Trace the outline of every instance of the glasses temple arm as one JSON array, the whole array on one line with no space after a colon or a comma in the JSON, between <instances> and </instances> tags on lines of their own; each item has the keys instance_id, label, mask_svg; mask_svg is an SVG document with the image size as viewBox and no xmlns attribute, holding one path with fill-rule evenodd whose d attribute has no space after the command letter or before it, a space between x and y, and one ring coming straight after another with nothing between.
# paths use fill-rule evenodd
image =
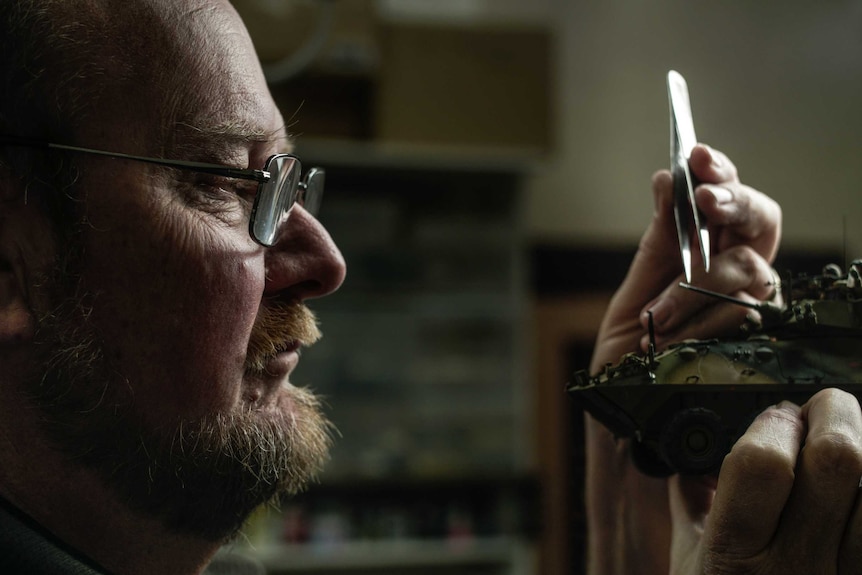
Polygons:
<instances>
[{"instance_id":1,"label":"glasses temple arm","mask_svg":"<svg viewBox=\"0 0 862 575\"><path fill-rule=\"evenodd\" d=\"M263 170L234 168L210 163L180 160L170 160L133 155L54 143L21 137L12 137L0 134L0 144L48 149L53 149L90 154L108 157L142 162L169 167L188 169L199 172L228 177L265 182L269 181L271 177L270 172Z\"/></svg>"}]
</instances>

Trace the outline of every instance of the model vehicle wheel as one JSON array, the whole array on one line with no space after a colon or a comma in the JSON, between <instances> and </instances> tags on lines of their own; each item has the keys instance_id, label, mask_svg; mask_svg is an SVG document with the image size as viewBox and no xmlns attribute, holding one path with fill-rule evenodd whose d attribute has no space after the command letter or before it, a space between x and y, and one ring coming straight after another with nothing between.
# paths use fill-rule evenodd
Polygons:
<instances>
[{"instance_id":1,"label":"model vehicle wheel","mask_svg":"<svg viewBox=\"0 0 862 575\"><path fill-rule=\"evenodd\" d=\"M678 473L689 475L701 475L717 472L730 446L730 438L719 416L711 410L703 408L690 408L678 412L664 428L660 438L659 447L662 458Z\"/></svg>"}]
</instances>

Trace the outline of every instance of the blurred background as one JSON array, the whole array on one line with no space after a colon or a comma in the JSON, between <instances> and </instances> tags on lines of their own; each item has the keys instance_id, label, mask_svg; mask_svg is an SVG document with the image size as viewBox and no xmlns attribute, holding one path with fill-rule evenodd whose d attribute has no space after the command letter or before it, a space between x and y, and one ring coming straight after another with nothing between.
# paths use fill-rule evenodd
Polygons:
<instances>
[{"instance_id":1,"label":"blurred background","mask_svg":"<svg viewBox=\"0 0 862 575\"><path fill-rule=\"evenodd\" d=\"M862 202L857 196L862 168L862 2L694 2L678 0L589 2L533 0L233 0L247 24L304 166L323 165L328 177L321 217L348 260L348 278L338 294L313 303L326 337L306 353L294 379L323 393L340 434L329 466L316 486L280 509L259 514L248 528L246 543L272 573L359 574L363 573L556 575L583 572L582 415L571 407L562 389L573 370L586 368L599 320L653 212L650 175L669 164L669 123L665 76L673 68L687 77L698 138L730 155L745 182L775 197L784 207L784 238L776 269L816 273L828 262L843 264L862 255Z\"/></svg>"}]
</instances>

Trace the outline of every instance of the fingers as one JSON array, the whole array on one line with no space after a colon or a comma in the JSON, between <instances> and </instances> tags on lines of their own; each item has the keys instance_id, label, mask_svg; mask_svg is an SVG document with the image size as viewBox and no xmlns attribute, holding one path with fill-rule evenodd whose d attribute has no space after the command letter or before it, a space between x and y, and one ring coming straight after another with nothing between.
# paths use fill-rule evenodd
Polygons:
<instances>
[{"instance_id":1,"label":"fingers","mask_svg":"<svg viewBox=\"0 0 862 575\"><path fill-rule=\"evenodd\" d=\"M765 259L771 262L776 255L780 241L782 214L779 204L764 194L739 182L736 167L724 154L700 143L693 149L690 159L690 166L701 184L695 191L696 202L708 223L712 239L713 252L721 252L737 245L750 245ZM654 252L662 251L669 253L677 249L672 203L673 199L672 178L669 171L663 169L654 175L652 181L655 209L655 220L641 243L641 248L648 247Z\"/></svg>"},{"instance_id":2,"label":"fingers","mask_svg":"<svg viewBox=\"0 0 862 575\"><path fill-rule=\"evenodd\" d=\"M698 144L692 150L689 160L689 165L695 176L701 183L714 183L735 182L739 181L737 170L732 161L723 153L704 144Z\"/></svg>"},{"instance_id":3,"label":"fingers","mask_svg":"<svg viewBox=\"0 0 862 575\"><path fill-rule=\"evenodd\" d=\"M783 543L782 553L791 557L797 555L801 561L806 556L814 555L821 564L835 564L839 556L839 548L854 507L859 489L859 481L862 476L862 416L856 397L836 389L827 389L817 394L803 406L802 415L808 427L805 443L799 457L796 482L781 525L776 534L776 541ZM845 563L854 563L858 569L860 555L848 556L851 549L858 549L858 543L848 540L848 547L842 552ZM800 542L804 542L805 549L800 549Z\"/></svg>"},{"instance_id":4,"label":"fingers","mask_svg":"<svg viewBox=\"0 0 862 575\"><path fill-rule=\"evenodd\" d=\"M860 572L859 513L857 500L862 469L862 413L855 397L838 389L826 389L814 395L801 409L787 402L768 409L758 416L723 462L716 493L703 536L703 562L717 573L740 572L776 573L837 573L847 575Z\"/></svg>"},{"instance_id":5,"label":"fingers","mask_svg":"<svg viewBox=\"0 0 862 575\"><path fill-rule=\"evenodd\" d=\"M782 214L779 204L764 194L738 182L719 184L703 184L696 189L696 200L708 223L714 249L720 252L736 245L748 244L765 259L771 262L776 255L780 241Z\"/></svg>"},{"instance_id":6,"label":"fingers","mask_svg":"<svg viewBox=\"0 0 862 575\"><path fill-rule=\"evenodd\" d=\"M768 261L773 261L779 245L782 214L779 204L764 194L750 187L740 183L735 165L723 153L700 143L693 149L690 159L691 169L702 184L695 191L697 205L706 218L711 232L713 249L720 252L735 245L749 244Z\"/></svg>"},{"instance_id":7,"label":"fingers","mask_svg":"<svg viewBox=\"0 0 862 575\"><path fill-rule=\"evenodd\" d=\"M654 331L656 350L662 350L671 344L683 341L687 339L699 339L729 337L741 333L742 326L746 324L755 312L745 308L728 303L722 303L705 307L678 328L667 331ZM647 351L650 342L649 334L641 335L640 344L640 350ZM649 322L648 317L642 321Z\"/></svg>"},{"instance_id":8,"label":"fingers","mask_svg":"<svg viewBox=\"0 0 862 575\"><path fill-rule=\"evenodd\" d=\"M786 402L767 409L757 417L746 432L736 443L722 465L713 506L707 521L703 539L705 564L715 566L715 572L754 572L758 562L763 560L782 519L782 513L793 489L797 456L804 436L804 425L799 407Z\"/></svg>"},{"instance_id":9,"label":"fingers","mask_svg":"<svg viewBox=\"0 0 862 575\"><path fill-rule=\"evenodd\" d=\"M714 337L737 332L748 316L755 314L750 308L722 302L705 295L680 287L678 277L658 297L643 308L640 317L643 328L648 327L648 312L652 312L657 343L660 348L665 344L683 339L709 336ZM737 246L715 256L710 274L697 269L692 281L695 285L723 294L729 294L740 299L754 303L771 297L774 288L775 274L767 262L752 249L746 246Z\"/></svg>"},{"instance_id":10,"label":"fingers","mask_svg":"<svg viewBox=\"0 0 862 575\"><path fill-rule=\"evenodd\" d=\"M673 206L673 190L671 173L665 170L654 173L652 180L652 190L654 201L654 210L653 219L640 241L632 269L636 276L651 282L654 288L653 295L663 288L671 278L679 274L681 270L681 263L678 256L679 250Z\"/></svg>"}]
</instances>

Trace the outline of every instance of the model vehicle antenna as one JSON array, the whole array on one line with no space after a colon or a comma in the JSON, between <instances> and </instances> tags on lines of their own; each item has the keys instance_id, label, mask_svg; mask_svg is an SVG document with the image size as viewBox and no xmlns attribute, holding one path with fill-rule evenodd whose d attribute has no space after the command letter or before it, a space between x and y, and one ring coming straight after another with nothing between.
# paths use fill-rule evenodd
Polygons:
<instances>
[{"instance_id":1,"label":"model vehicle antenna","mask_svg":"<svg viewBox=\"0 0 862 575\"><path fill-rule=\"evenodd\" d=\"M711 297L756 310L760 313L763 323L769 325L780 322L784 319L786 308L777 305L771 302L751 302L709 290L689 284L685 282L680 282L679 286Z\"/></svg>"},{"instance_id":2,"label":"model vehicle antenna","mask_svg":"<svg viewBox=\"0 0 862 575\"><path fill-rule=\"evenodd\" d=\"M656 343L654 325L653 313L651 310L647 312L648 316L648 332L649 338L648 351L648 375L651 381L655 382L656 377L655 372L658 366L655 357Z\"/></svg>"}]
</instances>

